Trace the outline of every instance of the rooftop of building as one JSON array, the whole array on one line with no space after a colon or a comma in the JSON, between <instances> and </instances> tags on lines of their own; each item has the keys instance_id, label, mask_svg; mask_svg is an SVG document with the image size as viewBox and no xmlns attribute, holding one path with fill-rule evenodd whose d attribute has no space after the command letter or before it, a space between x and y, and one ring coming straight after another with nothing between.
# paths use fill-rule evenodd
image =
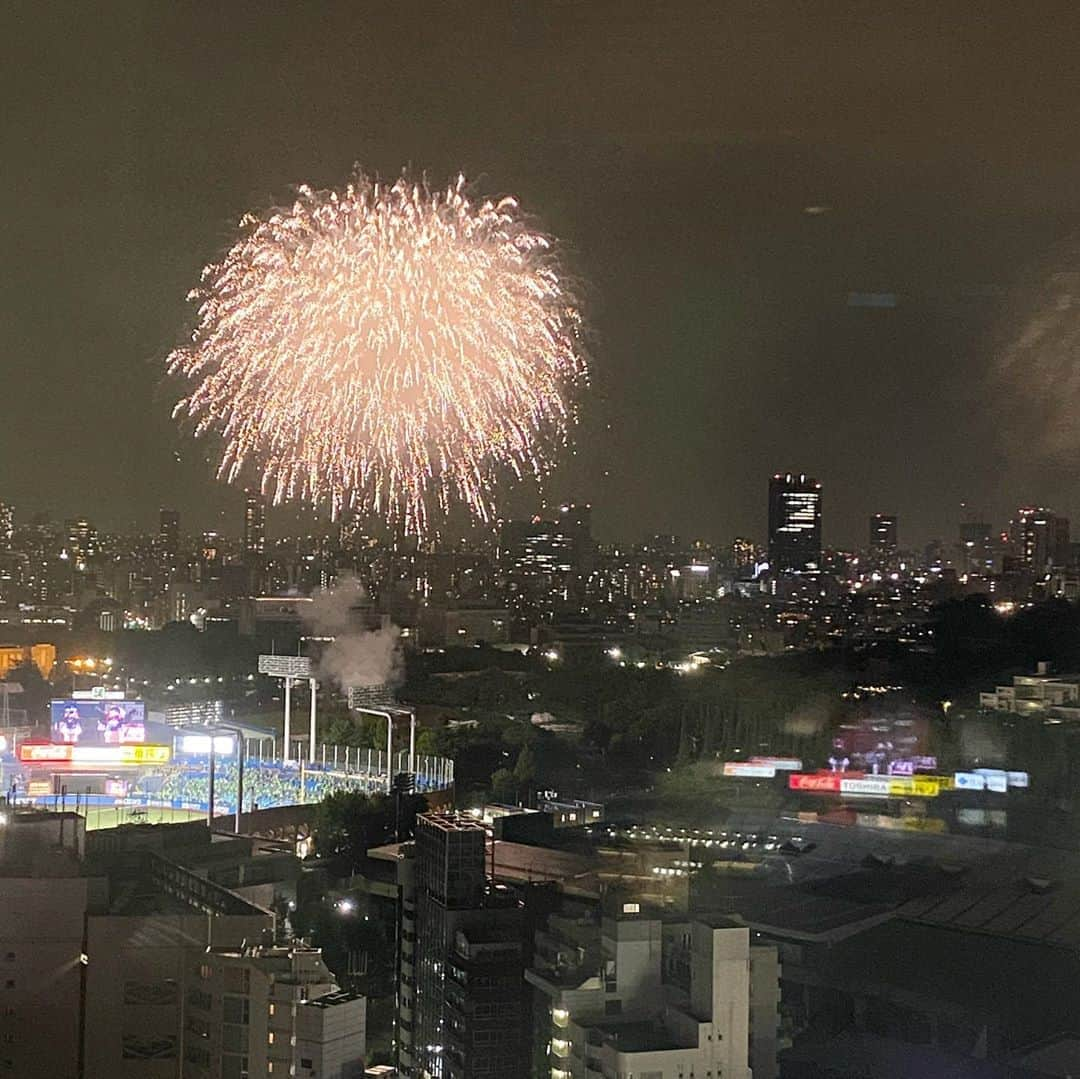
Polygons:
<instances>
[{"instance_id":1,"label":"rooftop of building","mask_svg":"<svg viewBox=\"0 0 1080 1079\"><path fill-rule=\"evenodd\" d=\"M642 1053L694 1047L694 1043L679 1039L661 1023L656 1021L628 1021L624 1022L606 1021L589 1028L598 1033L602 1042L620 1053Z\"/></svg>"},{"instance_id":2,"label":"rooftop of building","mask_svg":"<svg viewBox=\"0 0 1080 1079\"><path fill-rule=\"evenodd\" d=\"M843 985L849 992L879 996L884 992L898 1005L909 999L922 1010L943 1015L960 1013L969 1020L991 1025L1009 1048L1029 1045L1072 1027L1080 1010L1080 954L1071 950L895 919L839 943L817 958L804 972L811 980Z\"/></svg>"},{"instance_id":3,"label":"rooftop of building","mask_svg":"<svg viewBox=\"0 0 1080 1079\"><path fill-rule=\"evenodd\" d=\"M574 883L579 884L592 873L593 867L588 858L575 853L496 839L494 843L494 874L497 879L515 882L557 881L574 890ZM367 856L376 860L394 862L409 856L409 843L396 843L368 849ZM470 818L473 827L483 831L483 827ZM591 895L590 889L582 885L578 890Z\"/></svg>"},{"instance_id":4,"label":"rooftop of building","mask_svg":"<svg viewBox=\"0 0 1080 1079\"><path fill-rule=\"evenodd\" d=\"M804 1039L781 1055L784 1068L815 1079L831 1079L835 1076L845 1079L908 1079L912 1076L931 1076L935 1079L1032 1079L1037 1073L1009 1070L1002 1064L870 1034L847 1031L834 1036Z\"/></svg>"},{"instance_id":5,"label":"rooftop of building","mask_svg":"<svg viewBox=\"0 0 1080 1079\"><path fill-rule=\"evenodd\" d=\"M306 1006L318 1008L334 1008L365 999L362 994L338 990L304 1002Z\"/></svg>"},{"instance_id":6,"label":"rooftop of building","mask_svg":"<svg viewBox=\"0 0 1080 1079\"><path fill-rule=\"evenodd\" d=\"M454 812L422 813L418 818L418 824L421 820L427 825L445 832L475 832L486 833L486 829L482 822L469 814Z\"/></svg>"}]
</instances>

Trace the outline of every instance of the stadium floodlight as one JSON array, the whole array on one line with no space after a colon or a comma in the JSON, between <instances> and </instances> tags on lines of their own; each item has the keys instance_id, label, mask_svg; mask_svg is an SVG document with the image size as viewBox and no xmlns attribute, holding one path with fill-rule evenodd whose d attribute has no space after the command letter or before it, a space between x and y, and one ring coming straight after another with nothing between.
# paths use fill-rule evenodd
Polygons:
<instances>
[{"instance_id":1,"label":"stadium floodlight","mask_svg":"<svg viewBox=\"0 0 1080 1079\"><path fill-rule=\"evenodd\" d=\"M367 708L386 709L396 707L396 698L391 686L387 683L374 683L370 684L349 686L347 692L349 710L363 711Z\"/></svg>"},{"instance_id":2,"label":"stadium floodlight","mask_svg":"<svg viewBox=\"0 0 1080 1079\"><path fill-rule=\"evenodd\" d=\"M311 657L273 654L260 654L258 661L258 673L280 678L308 678L312 677Z\"/></svg>"},{"instance_id":3,"label":"stadium floodlight","mask_svg":"<svg viewBox=\"0 0 1080 1079\"><path fill-rule=\"evenodd\" d=\"M309 760L314 762L316 745L316 706L317 682L313 675L311 657L303 656L268 654L260 654L258 661L258 673L284 680L284 697L283 762L289 762L291 752L291 692L293 679L306 679L309 683L311 695L310 711Z\"/></svg>"},{"instance_id":4,"label":"stadium floodlight","mask_svg":"<svg viewBox=\"0 0 1080 1079\"><path fill-rule=\"evenodd\" d=\"M355 711L385 719L387 723L387 765L386 790L389 795L393 790L393 723L395 718L404 718L407 714L410 724L408 768L411 774L415 772L415 744L416 714L414 708L391 706L387 708L378 708L352 704L352 691L350 688L350 708Z\"/></svg>"}]
</instances>

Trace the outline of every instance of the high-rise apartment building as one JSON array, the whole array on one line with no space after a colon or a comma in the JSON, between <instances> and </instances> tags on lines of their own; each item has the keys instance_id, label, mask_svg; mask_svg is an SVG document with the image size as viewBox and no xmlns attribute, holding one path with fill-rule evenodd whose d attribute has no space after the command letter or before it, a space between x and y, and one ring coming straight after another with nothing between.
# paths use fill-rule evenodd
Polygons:
<instances>
[{"instance_id":1,"label":"high-rise apartment building","mask_svg":"<svg viewBox=\"0 0 1080 1079\"><path fill-rule=\"evenodd\" d=\"M66 521L66 549L70 558L78 568L84 568L88 560L97 553L98 539L97 531L87 519L81 518Z\"/></svg>"},{"instance_id":2,"label":"high-rise apartment building","mask_svg":"<svg viewBox=\"0 0 1080 1079\"><path fill-rule=\"evenodd\" d=\"M498 564L507 582L508 604L521 616L539 620L549 616L560 607L577 597L593 564L594 547L591 535L591 507L570 503L560 507L558 513L550 519L535 517L527 521L507 521L501 527L498 550Z\"/></svg>"},{"instance_id":3,"label":"high-rise apartment building","mask_svg":"<svg viewBox=\"0 0 1080 1079\"><path fill-rule=\"evenodd\" d=\"M896 553L898 546L898 518L892 514L874 513L869 520L869 547L871 552L880 556L888 556Z\"/></svg>"},{"instance_id":4,"label":"high-rise apartment building","mask_svg":"<svg viewBox=\"0 0 1080 1079\"><path fill-rule=\"evenodd\" d=\"M812 572L820 569L822 544L822 485L804 474L774 474L769 483L769 509L768 522L769 560L772 570L780 572Z\"/></svg>"},{"instance_id":5,"label":"high-rise apartment building","mask_svg":"<svg viewBox=\"0 0 1080 1079\"><path fill-rule=\"evenodd\" d=\"M1069 560L1069 519L1057 515L1051 510L1040 507L1020 507L1011 525L1011 539L1017 556L1022 564L1033 573L1043 574L1052 566L1064 566Z\"/></svg>"},{"instance_id":6,"label":"high-rise apartment building","mask_svg":"<svg viewBox=\"0 0 1080 1079\"><path fill-rule=\"evenodd\" d=\"M175 562L179 554L180 544L180 519L178 511L164 508L159 511L158 543L162 555L171 562Z\"/></svg>"},{"instance_id":7,"label":"high-rise apartment building","mask_svg":"<svg viewBox=\"0 0 1080 1079\"><path fill-rule=\"evenodd\" d=\"M245 489L245 498L242 547L245 561L252 562L262 559L265 554L265 500L258 489Z\"/></svg>"},{"instance_id":8,"label":"high-rise apartment building","mask_svg":"<svg viewBox=\"0 0 1080 1079\"><path fill-rule=\"evenodd\" d=\"M423 814L417 818L415 843L405 845L398 867L401 901L398 1043L398 1065L402 1076L441 1079L522 1079L528 1073L523 971L522 910L511 892L489 881L486 871L487 829L474 818L451 814Z\"/></svg>"}]
</instances>

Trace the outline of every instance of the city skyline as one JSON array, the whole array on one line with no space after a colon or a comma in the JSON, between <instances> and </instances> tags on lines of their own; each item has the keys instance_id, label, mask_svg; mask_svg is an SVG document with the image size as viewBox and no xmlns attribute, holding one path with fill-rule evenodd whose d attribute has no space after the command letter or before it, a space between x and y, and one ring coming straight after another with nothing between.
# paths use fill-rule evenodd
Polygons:
<instances>
[{"instance_id":1,"label":"city skyline","mask_svg":"<svg viewBox=\"0 0 1080 1079\"><path fill-rule=\"evenodd\" d=\"M1006 428L998 409L1023 390L995 378L998 352L1046 298L1028 290L1079 220L1077 165L1057 144L1076 117L1061 32L1049 36L1019 13L925 20L883 12L860 19L723 12L687 2L675 13L627 14L628 38L602 12L560 5L514 18L480 10L467 32L448 11L425 19L425 50L405 49L413 27L404 13L338 18L329 37L320 20L262 11L256 35L239 11L147 21L138 4L21 25L8 48L40 59L11 100L7 123L19 213L10 222L19 271L4 290L10 361L21 373L9 383L0 453L35 465L12 470L3 496L20 506L61 511L91 489L97 505L80 509L111 526L151 523L165 491L187 519L212 529L243 497L216 484L208 450L175 430L161 361L190 328L183 297L202 264L219 254L241 213L287 199L295 183L340 184L357 161L390 177L408 162L440 182L466 168L484 195L512 191L567 245L573 271L585 282L594 372L575 446L550 483L550 499L588 498L602 539L669 529L690 535L763 534L758 476L792 468L818 476L831 493L825 543L859 543L868 512L897 512L912 542L929 541L963 501L991 520L1004 520L1018 498L1076 517L1080 506L1067 469ZM1051 424L1060 414L1035 411L1030 424Z\"/></svg>"}]
</instances>

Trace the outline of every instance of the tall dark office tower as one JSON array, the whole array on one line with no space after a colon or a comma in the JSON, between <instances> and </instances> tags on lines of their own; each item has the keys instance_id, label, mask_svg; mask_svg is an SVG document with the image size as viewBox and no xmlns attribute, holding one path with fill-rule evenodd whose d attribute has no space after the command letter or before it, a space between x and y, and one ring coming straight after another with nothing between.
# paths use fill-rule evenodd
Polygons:
<instances>
[{"instance_id":1,"label":"tall dark office tower","mask_svg":"<svg viewBox=\"0 0 1080 1079\"><path fill-rule=\"evenodd\" d=\"M180 521L179 514L176 510L162 509L159 512L159 543L162 554L173 560L179 555L180 537Z\"/></svg>"},{"instance_id":2,"label":"tall dark office tower","mask_svg":"<svg viewBox=\"0 0 1080 1079\"><path fill-rule=\"evenodd\" d=\"M522 910L511 893L488 880L485 866L487 831L474 817L431 813L417 817L413 866L403 866L401 984L399 1003L399 1066L402 1076L431 1076L435 1079L525 1079L527 1064Z\"/></svg>"},{"instance_id":3,"label":"tall dark office tower","mask_svg":"<svg viewBox=\"0 0 1080 1079\"><path fill-rule=\"evenodd\" d=\"M1030 507L1020 507L1011 526L1011 539L1022 564L1036 573L1043 573L1052 565L1066 565L1070 555L1069 542L1070 529L1068 519L1058 516L1050 509Z\"/></svg>"},{"instance_id":4,"label":"tall dark office tower","mask_svg":"<svg viewBox=\"0 0 1080 1079\"><path fill-rule=\"evenodd\" d=\"M256 561L265 555L265 503L260 491L251 489L245 489L245 501L243 535L243 553L246 561Z\"/></svg>"},{"instance_id":5,"label":"tall dark office tower","mask_svg":"<svg viewBox=\"0 0 1080 1079\"><path fill-rule=\"evenodd\" d=\"M822 495L820 483L804 474L775 474L770 481L768 530L770 567L776 572L804 572L819 570L821 562L821 507Z\"/></svg>"},{"instance_id":6,"label":"tall dark office tower","mask_svg":"<svg viewBox=\"0 0 1080 1079\"><path fill-rule=\"evenodd\" d=\"M871 551L880 554L892 554L896 552L898 545L898 519L895 515L876 513L869 518L869 546Z\"/></svg>"}]
</instances>

